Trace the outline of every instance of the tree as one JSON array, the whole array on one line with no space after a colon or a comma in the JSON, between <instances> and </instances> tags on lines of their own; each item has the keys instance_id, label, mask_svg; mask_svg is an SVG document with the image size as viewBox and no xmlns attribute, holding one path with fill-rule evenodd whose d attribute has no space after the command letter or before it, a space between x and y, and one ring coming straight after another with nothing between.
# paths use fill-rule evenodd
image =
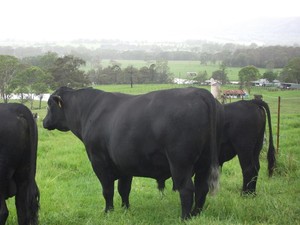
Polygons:
<instances>
[{"instance_id":1,"label":"tree","mask_svg":"<svg viewBox=\"0 0 300 225\"><path fill-rule=\"evenodd\" d=\"M250 94L251 89L251 85L252 85L251 81L253 81L257 80L260 76L259 70L254 66L246 66L240 70L238 74L240 81L241 85L246 87L249 94Z\"/></svg>"},{"instance_id":2,"label":"tree","mask_svg":"<svg viewBox=\"0 0 300 225\"><path fill-rule=\"evenodd\" d=\"M44 70L44 71L48 72L50 68L52 68L54 64L58 58L58 54L54 52L47 52L47 53L40 57L39 60L38 65L35 66L37 66Z\"/></svg>"},{"instance_id":3,"label":"tree","mask_svg":"<svg viewBox=\"0 0 300 225\"><path fill-rule=\"evenodd\" d=\"M213 78L222 82L222 84L226 84L228 80L227 76L226 67L226 66L223 62L220 66L220 69L216 71L215 70L212 74L212 78Z\"/></svg>"},{"instance_id":4,"label":"tree","mask_svg":"<svg viewBox=\"0 0 300 225\"><path fill-rule=\"evenodd\" d=\"M271 70L267 70L269 71L264 72L262 78L266 79L271 82L276 79L277 79L277 75L278 77L277 73Z\"/></svg>"},{"instance_id":5,"label":"tree","mask_svg":"<svg viewBox=\"0 0 300 225\"><path fill-rule=\"evenodd\" d=\"M248 55L246 53L242 52L238 53L240 54L234 55L234 56L232 61L234 66L239 66L237 67L246 66L248 63Z\"/></svg>"},{"instance_id":6,"label":"tree","mask_svg":"<svg viewBox=\"0 0 300 225\"><path fill-rule=\"evenodd\" d=\"M46 54L37 56L27 57L22 59L21 61L24 65L25 64L32 66L36 66L47 72L51 67L53 67L54 62L56 61L58 57L57 53L51 52L47 52Z\"/></svg>"},{"instance_id":7,"label":"tree","mask_svg":"<svg viewBox=\"0 0 300 225\"><path fill-rule=\"evenodd\" d=\"M4 102L7 103L8 101L9 95L11 95L12 94L11 81L18 70L19 68L19 61L16 57L7 55L0 55L0 90L1 98L3 98Z\"/></svg>"},{"instance_id":8,"label":"tree","mask_svg":"<svg viewBox=\"0 0 300 225\"><path fill-rule=\"evenodd\" d=\"M100 65L99 67L98 67L94 69L89 70L87 74L88 77L90 81L94 84L101 84L101 80L102 68Z\"/></svg>"},{"instance_id":9,"label":"tree","mask_svg":"<svg viewBox=\"0 0 300 225\"><path fill-rule=\"evenodd\" d=\"M131 65L130 65L126 68L125 68L124 72L126 76L127 79L125 79L130 81L131 89L133 86L133 84L136 79L137 79L138 69L135 68Z\"/></svg>"},{"instance_id":10,"label":"tree","mask_svg":"<svg viewBox=\"0 0 300 225\"><path fill-rule=\"evenodd\" d=\"M296 57L296 58L291 59L288 63L284 68L280 76L282 81L287 82L296 83L300 83L300 57Z\"/></svg>"},{"instance_id":11,"label":"tree","mask_svg":"<svg viewBox=\"0 0 300 225\"><path fill-rule=\"evenodd\" d=\"M155 69L156 73L153 82L156 83L168 83L170 74L169 70L168 61L166 60L157 60L155 65Z\"/></svg>"},{"instance_id":12,"label":"tree","mask_svg":"<svg viewBox=\"0 0 300 225\"><path fill-rule=\"evenodd\" d=\"M118 78L119 78L121 74L121 70L122 71L120 66L122 65L116 64L115 64L111 67L112 73L113 78L114 76L113 80L114 78L114 83L117 84L118 82Z\"/></svg>"},{"instance_id":13,"label":"tree","mask_svg":"<svg viewBox=\"0 0 300 225\"><path fill-rule=\"evenodd\" d=\"M204 83L208 76L207 71L203 71L202 73L201 71L197 73L197 75L193 80L197 81L198 84Z\"/></svg>"},{"instance_id":14,"label":"tree","mask_svg":"<svg viewBox=\"0 0 300 225\"><path fill-rule=\"evenodd\" d=\"M85 65L85 61L79 58L75 57L71 55L67 55L69 56L60 57L55 61L53 65L49 70L50 71L52 76L53 76L53 84L50 86L54 89L55 89L61 86L78 87L82 87L87 85L90 83L88 79L88 76L79 68L83 65Z\"/></svg>"},{"instance_id":15,"label":"tree","mask_svg":"<svg viewBox=\"0 0 300 225\"><path fill-rule=\"evenodd\" d=\"M154 79L156 72L156 65L153 63L149 66L150 78L151 83L155 82L154 81Z\"/></svg>"},{"instance_id":16,"label":"tree","mask_svg":"<svg viewBox=\"0 0 300 225\"><path fill-rule=\"evenodd\" d=\"M217 71L213 71L212 74L212 78L214 79L222 82L222 84L225 83L221 80L224 80L223 74L224 75L222 71L223 70L215 70Z\"/></svg>"},{"instance_id":17,"label":"tree","mask_svg":"<svg viewBox=\"0 0 300 225\"><path fill-rule=\"evenodd\" d=\"M146 66L142 67L141 67L138 72L137 81L137 83L150 83L151 79L151 75L152 75L151 73L155 71L151 70L150 69L150 68Z\"/></svg>"},{"instance_id":18,"label":"tree","mask_svg":"<svg viewBox=\"0 0 300 225\"><path fill-rule=\"evenodd\" d=\"M44 92L45 94L48 90L48 84L51 79L51 76L47 74L41 69L38 67L32 66L21 71L16 75L12 82L14 88L17 94L18 92L22 97L25 93L26 94L28 95L31 103L31 110L33 106L34 95L39 96L40 103L39 104L39 108L41 108L41 102ZM23 97L20 98L23 99Z\"/></svg>"}]
</instances>

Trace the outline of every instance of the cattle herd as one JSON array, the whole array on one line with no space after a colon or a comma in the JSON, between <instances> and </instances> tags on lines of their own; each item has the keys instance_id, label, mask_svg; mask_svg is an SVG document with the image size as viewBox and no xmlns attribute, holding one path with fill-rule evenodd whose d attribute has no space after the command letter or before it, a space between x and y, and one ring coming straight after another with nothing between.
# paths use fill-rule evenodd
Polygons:
<instances>
[{"instance_id":1,"label":"cattle herd","mask_svg":"<svg viewBox=\"0 0 300 225\"><path fill-rule=\"evenodd\" d=\"M179 192L182 219L187 219L200 213L203 208L208 191L213 193L217 192L220 167L227 161L238 155L243 175L242 194L255 194L257 178L260 167L259 162L259 155L263 145L266 121L266 116L269 124L269 148L267 153L269 174L271 177L275 164L275 153L273 144L270 111L268 105L262 100L240 101L228 104L221 105L208 90L197 88L184 88L156 91L141 95L131 95L106 92L90 88L76 90L66 87L60 87L49 97L47 114L43 121L43 127L49 130L70 131L83 142L93 169L101 184L105 201L105 212L113 209L114 182L118 179L118 190L124 207L129 208L129 198L133 176L154 178L157 182L159 189L164 189L166 179L172 178L173 184L173 189ZM0 107L0 225L4 225L8 216L8 210L5 202L7 198L15 196L18 223L23 225L38 224L39 196L39 190L35 181L38 135L36 122L30 110L22 104L13 103L3 104Z\"/></svg>"}]
</instances>

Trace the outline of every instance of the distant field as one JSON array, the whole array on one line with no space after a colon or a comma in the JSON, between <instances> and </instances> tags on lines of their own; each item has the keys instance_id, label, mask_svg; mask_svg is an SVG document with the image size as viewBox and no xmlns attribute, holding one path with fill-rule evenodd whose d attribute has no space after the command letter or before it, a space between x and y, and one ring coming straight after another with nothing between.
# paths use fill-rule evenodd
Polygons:
<instances>
[{"instance_id":1,"label":"distant field","mask_svg":"<svg viewBox=\"0 0 300 225\"><path fill-rule=\"evenodd\" d=\"M211 77L213 71L219 70L219 65L212 64L206 65L201 65L199 61L168 61L168 65L172 74L174 74L174 77L181 78L186 78L187 71L188 72L201 72L206 71L208 75L208 77ZM114 60L119 63L120 63L122 68L126 68L127 66L131 65L138 68L145 66L149 67L150 64L155 63L155 61L133 60ZM238 80L238 72L239 72L241 68L237 67L227 67L227 72L229 80ZM110 65L110 60L102 60L101 63L103 67L108 67L106 66ZM84 69L87 71L91 68L88 64ZM261 74L263 74L264 73L266 69L259 69Z\"/></svg>"}]
</instances>

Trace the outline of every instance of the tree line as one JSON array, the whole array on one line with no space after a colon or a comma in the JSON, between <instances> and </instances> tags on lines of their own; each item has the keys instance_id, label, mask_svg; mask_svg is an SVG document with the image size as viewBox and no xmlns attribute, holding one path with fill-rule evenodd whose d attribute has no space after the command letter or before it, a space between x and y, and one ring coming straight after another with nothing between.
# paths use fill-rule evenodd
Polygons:
<instances>
[{"instance_id":1,"label":"tree line","mask_svg":"<svg viewBox=\"0 0 300 225\"><path fill-rule=\"evenodd\" d=\"M198 61L202 64L222 62L231 67L243 67L248 65L252 65L259 68L282 68L287 64L290 59L300 56L300 47L282 46L266 46L260 47L255 44L252 44L248 46L229 43L225 44L209 43L200 43L188 42L181 45L145 45L140 46L138 45L103 45L100 47L92 49L82 46L75 47L73 46L56 46L50 45L36 47L32 46L28 47L20 47L0 46L0 54L7 55L12 55L18 58L22 58L41 55L48 51L55 52L59 55L73 55L91 63L104 59L121 60L152 60L161 59L169 61L178 60Z\"/></svg>"},{"instance_id":2,"label":"tree line","mask_svg":"<svg viewBox=\"0 0 300 225\"><path fill-rule=\"evenodd\" d=\"M58 57L56 53L47 53L47 54L40 56L29 58L19 59L13 56L7 55L0 55L0 95L3 101L7 103L12 94L18 94L22 102L26 101L26 99L33 101L33 96L40 96L40 103L44 93L48 93L49 89L54 89L60 86L67 86L80 87L87 85L89 81L85 73L79 69L85 62L81 59L71 56Z\"/></svg>"},{"instance_id":3,"label":"tree line","mask_svg":"<svg viewBox=\"0 0 300 225\"><path fill-rule=\"evenodd\" d=\"M10 55L0 55L0 96L6 103L13 93L20 96L21 101L25 101L28 97L31 101L34 95L40 97L40 103L43 94L62 86L67 86L77 88L84 87L93 84L131 84L160 83L168 83L173 80L173 76L170 71L167 60L156 60L155 63L151 63L147 66L136 68L131 65L124 68L115 60L111 60L111 64L104 68L99 61L96 66L86 72L81 69L86 63L86 61L73 55L58 56L58 54L53 52L48 52L42 55L27 57L20 59ZM242 68L239 72L239 78L241 85L246 87L250 91L251 82L260 78L264 78L270 81L277 79L283 82L300 83L300 57L295 57L287 61L280 74L269 68L264 74L259 74L259 70L253 65L248 65ZM220 64L220 68L212 73L212 78L219 80L223 84L228 83L226 60ZM204 71L199 71L194 78L194 81L200 84L211 77Z\"/></svg>"},{"instance_id":4,"label":"tree line","mask_svg":"<svg viewBox=\"0 0 300 225\"><path fill-rule=\"evenodd\" d=\"M86 63L83 59L70 55L59 57L57 53L49 52L43 55L19 59L13 56L7 55L0 55L0 96L4 102L8 102L13 93L19 95L21 102L26 101L27 97L32 102L34 96L39 96L41 101L43 94L62 86L66 86L75 88L79 88L87 86L91 84L129 84L152 83L166 83L171 82L171 74L168 65L168 61L164 60L157 60L156 63L152 63L149 67L145 66L139 69L131 66L122 69L120 63L114 62L104 69L101 65L96 68L86 72L81 69Z\"/></svg>"}]
</instances>

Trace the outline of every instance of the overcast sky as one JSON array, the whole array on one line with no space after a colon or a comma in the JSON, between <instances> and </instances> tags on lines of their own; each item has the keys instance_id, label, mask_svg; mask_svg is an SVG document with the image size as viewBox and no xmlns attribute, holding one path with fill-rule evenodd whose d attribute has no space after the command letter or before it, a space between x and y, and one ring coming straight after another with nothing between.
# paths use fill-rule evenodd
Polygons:
<instances>
[{"instance_id":1,"label":"overcast sky","mask_svg":"<svg viewBox=\"0 0 300 225\"><path fill-rule=\"evenodd\" d=\"M132 40L146 40L150 41L157 40L175 40L200 39L214 30L221 29L226 25L246 21L253 18L280 17L285 17L300 16L300 0L294 0L183 0L106 0L1 0L0 5L0 40L10 39L36 41L56 41L80 39L109 39Z\"/></svg>"}]
</instances>

